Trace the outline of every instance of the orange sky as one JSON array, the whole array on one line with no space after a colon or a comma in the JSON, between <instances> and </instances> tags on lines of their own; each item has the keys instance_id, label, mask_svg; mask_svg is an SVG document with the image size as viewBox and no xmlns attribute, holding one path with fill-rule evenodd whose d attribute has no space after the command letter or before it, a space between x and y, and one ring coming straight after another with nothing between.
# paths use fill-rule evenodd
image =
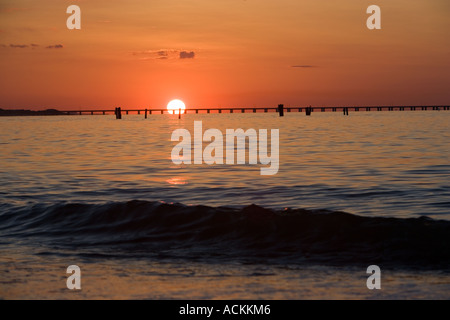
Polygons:
<instances>
[{"instance_id":1,"label":"orange sky","mask_svg":"<svg viewBox=\"0 0 450 320\"><path fill-rule=\"evenodd\" d=\"M450 104L450 5L448 0L376 0L372 1L348 0L130 0L87 0L73 1L51 0L1 0L0 8L0 108L62 109L126 107L165 107L171 99L178 98L186 102L188 107L235 107L272 106L281 103L299 106L307 105ZM73 3L79 5L82 12L82 30L67 30L66 25L66 8ZM382 30L367 30L366 25L366 9L373 3L382 8ZM195 53L195 57L180 59L180 52Z\"/></svg>"}]
</instances>

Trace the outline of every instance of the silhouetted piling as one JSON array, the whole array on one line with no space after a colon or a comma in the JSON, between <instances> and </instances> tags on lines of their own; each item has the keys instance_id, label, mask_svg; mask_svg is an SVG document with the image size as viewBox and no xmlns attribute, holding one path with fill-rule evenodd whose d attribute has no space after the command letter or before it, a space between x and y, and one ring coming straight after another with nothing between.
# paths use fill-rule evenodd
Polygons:
<instances>
[{"instance_id":1,"label":"silhouetted piling","mask_svg":"<svg viewBox=\"0 0 450 320\"><path fill-rule=\"evenodd\" d=\"M146 108L145 110L145 119L147 119L147 114L148 110Z\"/></svg>"},{"instance_id":2,"label":"silhouetted piling","mask_svg":"<svg viewBox=\"0 0 450 320\"><path fill-rule=\"evenodd\" d=\"M115 111L116 119L121 119L122 117L121 113L121 109L122 108L118 107L114 109L116 110Z\"/></svg>"},{"instance_id":3,"label":"silhouetted piling","mask_svg":"<svg viewBox=\"0 0 450 320\"><path fill-rule=\"evenodd\" d=\"M279 104L278 107L279 116L282 117L284 116L284 106L283 104Z\"/></svg>"},{"instance_id":4,"label":"silhouetted piling","mask_svg":"<svg viewBox=\"0 0 450 320\"><path fill-rule=\"evenodd\" d=\"M310 107L306 107L305 110L306 117L307 116L311 116L312 109L311 105Z\"/></svg>"}]
</instances>

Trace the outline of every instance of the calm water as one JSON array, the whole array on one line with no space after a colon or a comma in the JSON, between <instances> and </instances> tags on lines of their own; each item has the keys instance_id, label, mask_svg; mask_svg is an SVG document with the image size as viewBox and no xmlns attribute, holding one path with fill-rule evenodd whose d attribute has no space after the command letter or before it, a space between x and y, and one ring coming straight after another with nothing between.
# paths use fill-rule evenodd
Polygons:
<instances>
[{"instance_id":1,"label":"calm water","mask_svg":"<svg viewBox=\"0 0 450 320\"><path fill-rule=\"evenodd\" d=\"M450 112L361 112L345 117L338 113L315 113L310 118L293 112L280 119L274 114L233 114L185 115L181 120L169 115L154 115L145 120L143 116L128 115L117 121L113 116L0 117L0 251L0 298L283 298L449 298L450 192ZM193 120L203 120L203 129L280 129L280 169L276 176L260 176L260 165L174 165L171 161L171 151L175 143L170 141L172 130L185 127L193 133ZM365 266L378 263L388 268L384 290L374 293L365 287ZM65 269L70 263L82 266L84 289L77 294L65 289ZM32 279L23 276L24 271L36 273ZM46 283L45 288L38 287L35 282ZM352 215L339 215L336 211L348 212Z\"/></svg>"},{"instance_id":2,"label":"calm water","mask_svg":"<svg viewBox=\"0 0 450 320\"><path fill-rule=\"evenodd\" d=\"M119 122L111 116L43 117L16 117L0 119L0 170L2 202L17 206L33 203L126 201L139 199L216 206L257 205L274 208L309 208L339 210L366 216L417 217L422 215L440 219L450 219L450 112L388 112L354 113L349 117L331 113L316 113L311 117L292 113L281 119L272 114L188 115L179 120L175 117L155 115L144 121L143 116L127 116ZM202 120L204 129L217 128L224 132L228 128L280 129L280 170L276 176L260 176L260 166L217 165L175 166L170 159L171 151L175 143L170 141L172 131L178 128L187 128L192 132L193 120Z\"/></svg>"}]
</instances>

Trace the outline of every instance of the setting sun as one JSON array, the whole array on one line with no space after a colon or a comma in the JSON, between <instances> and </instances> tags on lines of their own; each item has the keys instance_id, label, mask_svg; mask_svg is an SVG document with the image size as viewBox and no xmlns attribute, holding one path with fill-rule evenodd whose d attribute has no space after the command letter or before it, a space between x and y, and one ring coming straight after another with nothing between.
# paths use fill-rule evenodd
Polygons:
<instances>
[{"instance_id":1,"label":"setting sun","mask_svg":"<svg viewBox=\"0 0 450 320\"><path fill-rule=\"evenodd\" d=\"M167 107L168 112L171 114L179 114L181 110L182 115L185 111L186 107L183 101L176 99L171 101L170 101Z\"/></svg>"}]
</instances>

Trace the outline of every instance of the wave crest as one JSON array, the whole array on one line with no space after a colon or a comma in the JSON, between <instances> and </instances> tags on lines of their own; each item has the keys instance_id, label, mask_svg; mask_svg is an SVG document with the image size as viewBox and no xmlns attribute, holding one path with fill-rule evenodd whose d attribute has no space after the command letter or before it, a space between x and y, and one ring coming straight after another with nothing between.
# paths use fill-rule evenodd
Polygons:
<instances>
[{"instance_id":1,"label":"wave crest","mask_svg":"<svg viewBox=\"0 0 450 320\"><path fill-rule=\"evenodd\" d=\"M38 204L30 207L10 208L0 216L3 221L0 231L3 237L37 238L57 243L62 246L103 249L107 247L116 249L118 255L124 252L131 254L138 253L146 255L164 254L171 257L214 259L228 259L235 258L257 262L296 263L318 262L336 264L375 264L433 268L447 268L450 264L450 222L422 217L406 219L358 216L342 212L319 210L290 209L281 211L272 210L253 205L238 209L222 207L194 206L143 201L131 201L103 204L62 204L50 205Z\"/></svg>"}]
</instances>

